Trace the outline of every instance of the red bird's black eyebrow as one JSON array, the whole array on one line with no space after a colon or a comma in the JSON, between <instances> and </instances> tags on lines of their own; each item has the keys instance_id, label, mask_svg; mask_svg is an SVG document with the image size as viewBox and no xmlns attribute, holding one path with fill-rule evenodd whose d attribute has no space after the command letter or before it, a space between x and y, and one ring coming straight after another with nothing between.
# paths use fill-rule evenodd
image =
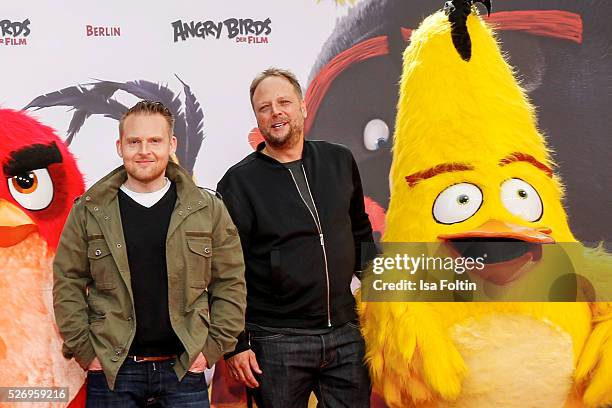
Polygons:
<instances>
[{"instance_id":1,"label":"red bird's black eyebrow","mask_svg":"<svg viewBox=\"0 0 612 408\"><path fill-rule=\"evenodd\" d=\"M13 177L27 172L33 170L41 168L45 168L54 163L62 163L62 154L54 141L47 145L39 144L34 144L14 151L9 154L9 159L3 166L3 170L6 177Z\"/></svg>"}]
</instances>

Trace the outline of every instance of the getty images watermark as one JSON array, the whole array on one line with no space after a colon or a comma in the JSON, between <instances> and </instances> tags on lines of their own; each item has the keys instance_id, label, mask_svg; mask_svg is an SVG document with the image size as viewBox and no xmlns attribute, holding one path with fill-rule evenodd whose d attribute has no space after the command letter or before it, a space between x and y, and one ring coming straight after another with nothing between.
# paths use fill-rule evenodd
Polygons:
<instances>
[{"instance_id":1,"label":"getty images watermark","mask_svg":"<svg viewBox=\"0 0 612 408\"><path fill-rule=\"evenodd\" d=\"M475 258L467 257L444 257L426 256L422 254L416 257L404 253L391 256L380 255L372 260L372 273L376 275L380 275L387 271L400 271L414 276L419 270L444 271L451 271L460 276L466 272L475 270L482 271L485 267L485 257L479 257ZM477 290L477 284L467 279L459 279L449 280L443 279L437 282L433 281L402 279L398 281L387 282L383 279L377 279L372 282L374 289L379 291L389 290L393 291L398 290L428 290L432 291L441 290Z\"/></svg>"},{"instance_id":2,"label":"getty images watermark","mask_svg":"<svg viewBox=\"0 0 612 408\"><path fill-rule=\"evenodd\" d=\"M361 295L363 301L546 301L612 301L612 256L604 250L610 246L604 243L593 244L569 243L541 244L514 240L466 241L453 242L417 243L382 243L377 249L378 254L365 268L362 276ZM364 247L362 253L372 253L372 247Z\"/></svg>"}]
</instances>

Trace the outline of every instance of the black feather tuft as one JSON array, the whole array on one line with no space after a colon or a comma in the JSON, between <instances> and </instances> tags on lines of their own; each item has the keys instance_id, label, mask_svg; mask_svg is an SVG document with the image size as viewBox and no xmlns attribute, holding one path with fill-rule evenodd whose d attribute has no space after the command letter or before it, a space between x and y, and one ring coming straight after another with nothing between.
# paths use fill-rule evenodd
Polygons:
<instances>
[{"instance_id":1,"label":"black feather tuft","mask_svg":"<svg viewBox=\"0 0 612 408\"><path fill-rule=\"evenodd\" d=\"M471 58L471 39L468 32L466 23L469 15L472 11L472 5L479 2L485 5L485 6L489 15L491 11L491 0L447 0L444 6L444 10L451 24L451 37L456 50L464 61L469 61Z\"/></svg>"},{"instance_id":2,"label":"black feather tuft","mask_svg":"<svg viewBox=\"0 0 612 408\"><path fill-rule=\"evenodd\" d=\"M445 4L444 8L445 12L448 16L449 21L451 25L451 36L455 48L463 60L469 61L471 57L471 40L467 28L467 18L471 12L472 0L448 0Z\"/></svg>"}]
</instances>

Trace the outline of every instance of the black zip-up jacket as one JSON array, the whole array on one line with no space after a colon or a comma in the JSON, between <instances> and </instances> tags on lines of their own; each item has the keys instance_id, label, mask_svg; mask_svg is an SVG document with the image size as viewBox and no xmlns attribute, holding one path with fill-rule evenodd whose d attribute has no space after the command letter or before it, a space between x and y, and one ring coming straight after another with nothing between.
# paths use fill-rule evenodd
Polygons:
<instances>
[{"instance_id":1,"label":"black zip-up jacket","mask_svg":"<svg viewBox=\"0 0 612 408\"><path fill-rule=\"evenodd\" d=\"M316 329L341 325L356 318L355 301L350 288L353 273L360 271L362 243L373 242L371 223L365 211L363 193L358 168L349 149L341 145L320 141L305 141L302 157L303 169L317 210L314 215L307 207L289 170L281 163L262 153L263 143L251 154L228 170L217 187L240 234L246 268L247 298L246 322L271 327ZM373 255L364 255L364 259L369 260Z\"/></svg>"}]
</instances>

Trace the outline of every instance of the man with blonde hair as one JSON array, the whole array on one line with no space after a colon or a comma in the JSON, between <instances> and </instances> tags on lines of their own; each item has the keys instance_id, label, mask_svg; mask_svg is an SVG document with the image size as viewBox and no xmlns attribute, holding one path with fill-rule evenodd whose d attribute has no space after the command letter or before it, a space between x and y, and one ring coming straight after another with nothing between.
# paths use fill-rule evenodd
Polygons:
<instances>
[{"instance_id":1,"label":"man with blonde hair","mask_svg":"<svg viewBox=\"0 0 612 408\"><path fill-rule=\"evenodd\" d=\"M54 262L54 306L57 323L64 341L63 351L66 358L74 358L88 372L87 391L87 407L139 407L154 404L171 407L209 407L204 370L214 364L220 356L234 349L236 338L244 324L245 298L244 267L238 234L222 202L215 197L199 189L186 171L168 160L176 148L172 113L159 102L141 101L126 112L120 122L116 147L123 164L92 186L74 205L65 225Z\"/></svg>"}]
</instances>

